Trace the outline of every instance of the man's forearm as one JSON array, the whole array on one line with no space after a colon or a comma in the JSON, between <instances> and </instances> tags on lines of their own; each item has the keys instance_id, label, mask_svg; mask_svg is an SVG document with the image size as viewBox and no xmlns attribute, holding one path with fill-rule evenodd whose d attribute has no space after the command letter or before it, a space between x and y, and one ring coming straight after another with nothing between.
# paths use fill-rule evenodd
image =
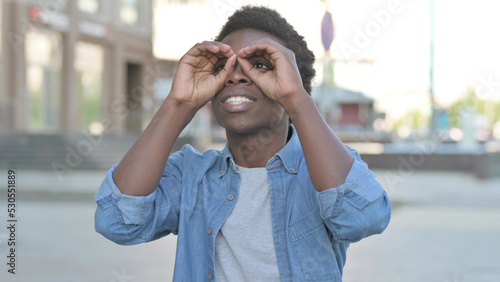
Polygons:
<instances>
[{"instance_id":1,"label":"man's forearm","mask_svg":"<svg viewBox=\"0 0 500 282\"><path fill-rule=\"evenodd\" d=\"M177 102L172 99L167 98L163 103L158 111L146 129L120 162L115 171L113 177L114 182L123 194L135 196L143 196L148 195L156 189L171 151L181 132L190 121L196 112L191 106Z\"/></svg>"},{"instance_id":2,"label":"man's forearm","mask_svg":"<svg viewBox=\"0 0 500 282\"><path fill-rule=\"evenodd\" d=\"M339 186L344 183L353 162L353 157L327 124L318 111L311 96L305 93L296 96L288 101L284 105L296 129L303 148L304 153L309 173L314 186L319 191Z\"/></svg>"}]
</instances>

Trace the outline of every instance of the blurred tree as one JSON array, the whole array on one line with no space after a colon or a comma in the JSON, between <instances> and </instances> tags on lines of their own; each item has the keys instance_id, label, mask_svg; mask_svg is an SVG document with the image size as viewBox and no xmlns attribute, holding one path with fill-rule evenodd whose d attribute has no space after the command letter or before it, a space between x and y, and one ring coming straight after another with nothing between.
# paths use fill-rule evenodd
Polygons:
<instances>
[{"instance_id":1,"label":"blurred tree","mask_svg":"<svg viewBox=\"0 0 500 282\"><path fill-rule=\"evenodd\" d=\"M463 98L459 100L449 107L448 111L450 116L450 123L451 127L460 127L460 113L464 110L469 109L473 110L477 113L482 114L488 117L491 127L495 122L500 121L500 102L496 103L492 101L479 99L475 91L471 88L469 88Z\"/></svg>"},{"instance_id":2,"label":"blurred tree","mask_svg":"<svg viewBox=\"0 0 500 282\"><path fill-rule=\"evenodd\" d=\"M403 126L407 126L412 129L415 130L419 130L424 129L428 126L429 122L429 120L431 117L429 113L423 110L415 110L417 111L413 111L409 112L395 122L394 122L393 126L393 130L397 130Z\"/></svg>"}]
</instances>

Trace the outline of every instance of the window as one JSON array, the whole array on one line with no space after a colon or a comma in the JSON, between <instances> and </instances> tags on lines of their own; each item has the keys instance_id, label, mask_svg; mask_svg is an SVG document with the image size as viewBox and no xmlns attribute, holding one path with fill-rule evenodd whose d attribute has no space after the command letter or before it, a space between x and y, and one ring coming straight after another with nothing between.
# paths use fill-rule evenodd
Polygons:
<instances>
[{"instance_id":1,"label":"window","mask_svg":"<svg viewBox=\"0 0 500 282\"><path fill-rule=\"evenodd\" d=\"M120 17L120 19L123 23L131 25L135 25L139 23L139 13L140 15L139 6L139 1L137 0L121 0Z\"/></svg>"},{"instance_id":2,"label":"window","mask_svg":"<svg viewBox=\"0 0 500 282\"><path fill-rule=\"evenodd\" d=\"M102 4L100 0L78 0L78 9L83 12L91 14L97 14L101 13L102 8Z\"/></svg>"},{"instance_id":3,"label":"window","mask_svg":"<svg viewBox=\"0 0 500 282\"><path fill-rule=\"evenodd\" d=\"M101 106L103 83L103 70L104 66L103 62L104 58L104 48L98 45L85 42L77 42L75 50L75 60L76 80L77 96L76 103L77 107L76 116L76 127L82 129L88 129L101 125Z\"/></svg>"},{"instance_id":4,"label":"window","mask_svg":"<svg viewBox=\"0 0 500 282\"><path fill-rule=\"evenodd\" d=\"M31 131L49 131L59 129L61 90L62 45L62 37L59 33L47 30L39 29L35 31L31 31L26 34L25 48L26 64L26 80L29 100L28 104L29 122L28 129Z\"/></svg>"}]
</instances>

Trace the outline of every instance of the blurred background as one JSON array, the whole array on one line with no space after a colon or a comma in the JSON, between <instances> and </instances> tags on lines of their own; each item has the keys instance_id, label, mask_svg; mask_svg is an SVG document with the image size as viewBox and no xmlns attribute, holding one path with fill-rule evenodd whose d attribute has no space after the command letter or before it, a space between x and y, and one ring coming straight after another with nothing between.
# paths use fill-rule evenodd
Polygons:
<instances>
[{"instance_id":1,"label":"blurred background","mask_svg":"<svg viewBox=\"0 0 500 282\"><path fill-rule=\"evenodd\" d=\"M149 122L169 91L179 58L195 43L213 39L229 16L237 9L248 4L260 4L276 9L303 35L316 56L316 79L312 94L322 115L344 143L357 149L389 193L393 206L393 219L386 232L351 245L343 281L500 281L500 145L500 40L495 31L500 24L500 4L492 0L357 0L347 1L293 0L289 1L199 0L16 0L1 0L0 6L0 170L6 182L8 169L16 170L17 180L17 275L8 274L6 263L0 268L0 281L171 281L175 256L175 236L167 237L152 243L130 247L118 247L93 231L94 196L107 170L120 160ZM189 142L200 150L223 147L225 140L224 131L215 123L208 103L184 131L175 148ZM0 230L0 254L7 263L9 231L4 226ZM7 192L2 187L0 207L3 224L7 226Z\"/></svg>"}]
</instances>

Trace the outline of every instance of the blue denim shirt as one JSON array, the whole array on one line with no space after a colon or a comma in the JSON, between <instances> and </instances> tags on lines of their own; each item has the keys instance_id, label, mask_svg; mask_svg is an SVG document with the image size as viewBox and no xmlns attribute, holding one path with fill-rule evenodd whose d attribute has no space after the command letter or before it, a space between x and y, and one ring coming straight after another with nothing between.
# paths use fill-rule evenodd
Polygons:
<instances>
[{"instance_id":1,"label":"blue denim shirt","mask_svg":"<svg viewBox=\"0 0 500 282\"><path fill-rule=\"evenodd\" d=\"M187 144L178 152L170 156L157 189L148 196L132 196L121 194L112 179L115 166L108 172L95 198L98 205L95 216L95 230L118 244L129 245L155 240L171 233L178 234L174 281L203 281L216 280L214 263L215 239L221 227L238 200L240 176L233 168L235 163L227 145L222 151L212 150L200 153ZM365 237L382 232L389 223L391 209L387 194L355 150L348 148L355 160L344 184L321 192L315 190L309 176L300 142L294 129L291 139L266 165L271 191L271 207L273 238L281 281L341 281L343 268L346 258L346 251L350 243L358 241Z\"/></svg>"}]
</instances>

